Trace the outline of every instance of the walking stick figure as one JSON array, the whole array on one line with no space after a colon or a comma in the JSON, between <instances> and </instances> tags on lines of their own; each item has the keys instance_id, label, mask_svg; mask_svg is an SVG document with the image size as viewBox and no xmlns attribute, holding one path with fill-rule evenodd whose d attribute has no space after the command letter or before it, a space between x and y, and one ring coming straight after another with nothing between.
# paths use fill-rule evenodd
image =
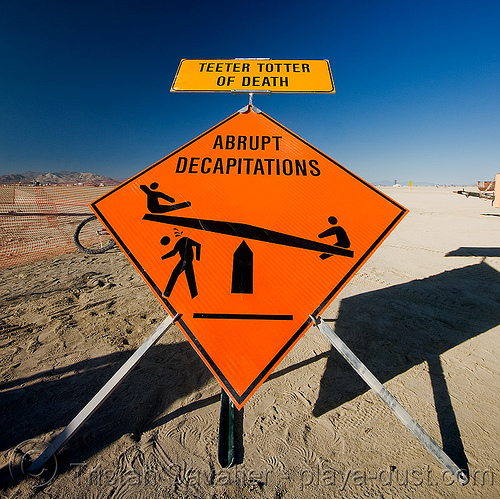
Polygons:
<instances>
[{"instance_id":1,"label":"walking stick figure","mask_svg":"<svg viewBox=\"0 0 500 499\"><path fill-rule=\"evenodd\" d=\"M149 187L146 185L140 185L141 190L146 193L147 197L147 208L150 213L164 213L191 206L191 203L188 201L180 203L170 205L160 204L160 199L173 203L175 202L175 199L171 197L160 191L156 191L160 185L156 182L152 182Z\"/></svg>"},{"instance_id":2,"label":"walking stick figure","mask_svg":"<svg viewBox=\"0 0 500 499\"><path fill-rule=\"evenodd\" d=\"M196 260L200 261L201 244L187 237L183 237L176 242L173 249L161 257L162 260L172 257L179 253L180 260L173 270L163 294L164 296L169 297L181 273L184 271L190 292L192 299L198 295L193 265L193 261L196 251ZM171 242L169 236L164 236L160 241L162 245L167 245ZM176 237L180 236L183 232L176 232Z\"/></svg>"}]
</instances>

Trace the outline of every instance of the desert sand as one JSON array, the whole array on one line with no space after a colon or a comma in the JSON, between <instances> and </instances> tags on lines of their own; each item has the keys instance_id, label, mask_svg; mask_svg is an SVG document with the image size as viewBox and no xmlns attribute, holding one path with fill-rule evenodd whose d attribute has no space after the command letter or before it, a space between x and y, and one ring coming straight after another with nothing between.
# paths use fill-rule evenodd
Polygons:
<instances>
[{"instance_id":1,"label":"desert sand","mask_svg":"<svg viewBox=\"0 0 500 499\"><path fill-rule=\"evenodd\" d=\"M310 329L244 407L237 420L237 465L221 470L217 458L220 386L177 327L173 325L130 375L57 456L57 470L51 461L42 477L23 477L18 465L31 447L51 441L167 316L164 309L119 249L93 256L75 252L0 270L0 405L1 441L0 468L1 497L25 497L122 498L126 497L275 498L373 498L500 497L500 213L489 202L453 194L453 188L382 188L386 193L411 210L409 214L344 289L322 316L426 431L472 479L463 487L441 467L330 345L315 326Z\"/></svg>"}]
</instances>

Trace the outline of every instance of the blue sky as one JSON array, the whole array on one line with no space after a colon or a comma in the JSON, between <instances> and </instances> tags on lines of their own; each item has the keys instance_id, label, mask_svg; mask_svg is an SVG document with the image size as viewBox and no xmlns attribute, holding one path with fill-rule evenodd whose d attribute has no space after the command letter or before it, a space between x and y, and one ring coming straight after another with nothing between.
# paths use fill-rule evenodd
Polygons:
<instances>
[{"instance_id":1,"label":"blue sky","mask_svg":"<svg viewBox=\"0 0 500 499\"><path fill-rule=\"evenodd\" d=\"M277 94L255 97L253 104L327 154L371 183L383 180L467 184L490 179L500 170L500 1L446 1L274 1L228 2L125 0L117 1L1 0L0 5L0 174L28 171L75 171L92 172L124 179L144 169L244 106L249 100L244 95L169 93L180 59L229 59L237 57L269 57L273 59L330 59L337 94Z\"/></svg>"}]
</instances>

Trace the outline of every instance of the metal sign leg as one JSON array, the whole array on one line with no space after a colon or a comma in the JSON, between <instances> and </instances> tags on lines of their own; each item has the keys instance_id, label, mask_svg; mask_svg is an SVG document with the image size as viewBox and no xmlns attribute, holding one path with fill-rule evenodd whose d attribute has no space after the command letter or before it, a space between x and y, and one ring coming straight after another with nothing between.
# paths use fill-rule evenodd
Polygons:
<instances>
[{"instance_id":1,"label":"metal sign leg","mask_svg":"<svg viewBox=\"0 0 500 499\"><path fill-rule=\"evenodd\" d=\"M87 404L58 436L51 442L47 448L32 464L27 471L31 474L38 472L51 456L55 454L71 437L80 427L106 400L133 369L148 350L156 344L172 323L178 319L179 313L174 318L169 317L162 322L159 326L112 377Z\"/></svg>"},{"instance_id":2,"label":"metal sign leg","mask_svg":"<svg viewBox=\"0 0 500 499\"><path fill-rule=\"evenodd\" d=\"M236 410L233 402L229 397L224 389L222 387L221 392L220 419L219 424L218 461L223 468L227 468L231 467L234 461L234 428L235 412Z\"/></svg>"},{"instance_id":3,"label":"metal sign leg","mask_svg":"<svg viewBox=\"0 0 500 499\"><path fill-rule=\"evenodd\" d=\"M406 427L421 443L428 452L463 485L467 484L469 480L467 476L436 443L425 431L406 411L395 398L377 379L331 328L325 323L321 317L317 318L310 316L314 323L327 338L335 348L362 378L379 396Z\"/></svg>"}]
</instances>

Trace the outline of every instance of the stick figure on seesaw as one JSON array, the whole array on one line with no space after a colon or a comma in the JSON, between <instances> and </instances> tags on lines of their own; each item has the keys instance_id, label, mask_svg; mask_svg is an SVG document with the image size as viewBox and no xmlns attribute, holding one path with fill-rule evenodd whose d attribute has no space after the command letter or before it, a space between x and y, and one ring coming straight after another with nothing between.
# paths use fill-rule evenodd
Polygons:
<instances>
[{"instance_id":1,"label":"stick figure on seesaw","mask_svg":"<svg viewBox=\"0 0 500 499\"><path fill-rule=\"evenodd\" d=\"M147 208L150 213L164 213L177 210L182 208L191 206L191 203L188 201L170 205L160 204L160 199L167 201L170 203L174 203L175 199L160 191L156 191L160 185L156 182L152 182L149 187L146 185L140 185L141 190L146 193L147 197Z\"/></svg>"}]
</instances>

